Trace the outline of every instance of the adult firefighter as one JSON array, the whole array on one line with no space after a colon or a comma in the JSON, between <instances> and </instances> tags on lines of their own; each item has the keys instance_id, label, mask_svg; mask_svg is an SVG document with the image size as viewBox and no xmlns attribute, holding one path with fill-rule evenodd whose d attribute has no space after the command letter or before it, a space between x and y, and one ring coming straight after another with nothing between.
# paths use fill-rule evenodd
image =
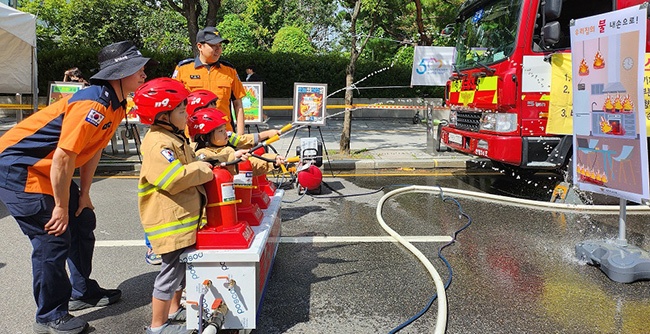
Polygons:
<instances>
[{"instance_id":1,"label":"adult firefighter","mask_svg":"<svg viewBox=\"0 0 650 334\"><path fill-rule=\"evenodd\" d=\"M196 40L199 55L182 61L177 65L172 75L173 78L183 83L190 92L200 89L208 89L218 96L216 108L223 111L227 118L227 131L234 131L240 135L244 133L245 126L242 99L246 94L245 90L233 65L220 59L225 44L230 42L222 37L215 27L207 27L197 33ZM231 99L235 112L236 127L234 126L230 111Z\"/></svg>"},{"instance_id":2,"label":"adult firefighter","mask_svg":"<svg viewBox=\"0 0 650 334\"><path fill-rule=\"evenodd\" d=\"M125 114L126 97L147 79L143 67L153 61L142 56L132 43L124 41L105 46L98 55L101 70L89 79L92 85L47 107L22 121L0 138L0 197L32 244L33 292L37 307L34 328L35 333L63 333L72 334L84 331L89 326L85 320L71 316L68 311L112 304L121 298L121 291L116 289L102 289L95 280L90 279L95 238L96 218L90 196L90 186L103 149L113 136ZM80 169L80 185L73 182L72 177L76 168ZM71 274L66 273L66 259Z\"/></svg>"}]
</instances>

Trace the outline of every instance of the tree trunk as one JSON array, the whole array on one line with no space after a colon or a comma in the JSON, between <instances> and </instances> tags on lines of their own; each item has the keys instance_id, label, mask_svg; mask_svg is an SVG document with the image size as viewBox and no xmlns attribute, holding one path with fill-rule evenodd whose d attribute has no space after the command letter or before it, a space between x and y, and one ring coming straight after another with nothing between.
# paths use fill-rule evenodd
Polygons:
<instances>
[{"instance_id":1,"label":"tree trunk","mask_svg":"<svg viewBox=\"0 0 650 334\"><path fill-rule=\"evenodd\" d=\"M351 87L354 82L354 77L355 65L351 60L351 63L347 66L346 71L346 86L347 88L345 94L345 105L346 110L344 114L343 129L341 135L339 152L348 156L350 153L351 125L351 113L350 108L352 108L353 100L353 91Z\"/></svg>"},{"instance_id":2,"label":"tree trunk","mask_svg":"<svg viewBox=\"0 0 650 334\"><path fill-rule=\"evenodd\" d=\"M356 23L361 10L361 0L356 0L354 8L351 15L350 26L351 43L350 44L350 62L346 68L346 83L345 102L346 108L341 136L339 146L339 150L341 154L350 155L351 124L351 111L353 99L353 91L352 86L354 82L354 79L356 64L360 52L357 48L357 44Z\"/></svg>"},{"instance_id":3,"label":"tree trunk","mask_svg":"<svg viewBox=\"0 0 650 334\"><path fill-rule=\"evenodd\" d=\"M198 49L196 45L196 36L198 31L206 26L216 26L216 16L221 4L221 0L208 0L208 11L205 26L199 27L198 19L202 9L200 0L182 0L182 8L173 0L168 0L168 2L173 9L181 14L186 18L188 26L188 33L194 56L198 55Z\"/></svg>"},{"instance_id":4,"label":"tree trunk","mask_svg":"<svg viewBox=\"0 0 650 334\"><path fill-rule=\"evenodd\" d=\"M416 8L416 23L420 37L420 41L419 45L428 46L432 45L432 41L431 37L427 35L425 29L423 21L422 9L422 5L420 0L414 0L414 1Z\"/></svg>"},{"instance_id":5,"label":"tree trunk","mask_svg":"<svg viewBox=\"0 0 650 334\"><path fill-rule=\"evenodd\" d=\"M220 8L221 4L221 0L209 0L207 1L208 5L208 10L206 20L206 26L212 26L216 27L216 26L218 22L216 22L217 13Z\"/></svg>"},{"instance_id":6,"label":"tree trunk","mask_svg":"<svg viewBox=\"0 0 650 334\"><path fill-rule=\"evenodd\" d=\"M197 56L199 52L196 43L196 36L199 30L198 25L198 15L200 12L200 3L198 12L196 6L189 4L187 5L185 4L192 1L184 1L185 16L187 20L188 24L188 32L194 56Z\"/></svg>"}]
</instances>

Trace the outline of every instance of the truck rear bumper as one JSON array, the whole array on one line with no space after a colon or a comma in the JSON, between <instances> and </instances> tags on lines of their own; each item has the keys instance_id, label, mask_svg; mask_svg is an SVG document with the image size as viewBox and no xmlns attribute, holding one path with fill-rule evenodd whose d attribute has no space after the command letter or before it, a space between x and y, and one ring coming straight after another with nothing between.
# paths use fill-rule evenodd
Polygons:
<instances>
[{"instance_id":1,"label":"truck rear bumper","mask_svg":"<svg viewBox=\"0 0 650 334\"><path fill-rule=\"evenodd\" d=\"M447 146L457 151L472 155L488 158L492 160L503 162L517 166L521 164L522 150L522 138L517 136L501 136L465 131L449 127L443 127L441 133L441 141Z\"/></svg>"}]
</instances>

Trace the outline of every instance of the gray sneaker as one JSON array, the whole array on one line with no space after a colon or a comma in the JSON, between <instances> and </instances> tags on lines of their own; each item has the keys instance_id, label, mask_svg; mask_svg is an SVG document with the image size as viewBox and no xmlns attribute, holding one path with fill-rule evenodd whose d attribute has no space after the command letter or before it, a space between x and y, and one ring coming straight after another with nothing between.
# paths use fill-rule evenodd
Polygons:
<instances>
[{"instance_id":1,"label":"gray sneaker","mask_svg":"<svg viewBox=\"0 0 650 334\"><path fill-rule=\"evenodd\" d=\"M186 320L186 308L181 306L176 312L169 316L169 321L172 322L185 322Z\"/></svg>"},{"instance_id":2,"label":"gray sneaker","mask_svg":"<svg viewBox=\"0 0 650 334\"><path fill-rule=\"evenodd\" d=\"M84 320L73 316L68 314L58 319L50 322L44 323L34 323L33 328L34 333L39 334L75 334L80 333L84 331L88 328L88 323Z\"/></svg>"},{"instance_id":3,"label":"gray sneaker","mask_svg":"<svg viewBox=\"0 0 650 334\"><path fill-rule=\"evenodd\" d=\"M193 332L193 330L190 330L186 329L186 324L171 323L171 321L166 322L161 329L157 331L152 331L150 327L148 325L145 329L145 333L148 334L189 334Z\"/></svg>"}]
</instances>

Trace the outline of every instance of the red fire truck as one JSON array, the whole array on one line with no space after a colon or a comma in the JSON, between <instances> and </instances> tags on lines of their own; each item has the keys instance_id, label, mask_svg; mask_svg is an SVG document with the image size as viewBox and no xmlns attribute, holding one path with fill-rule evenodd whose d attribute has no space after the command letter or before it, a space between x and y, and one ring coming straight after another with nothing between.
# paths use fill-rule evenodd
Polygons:
<instances>
[{"instance_id":1,"label":"red fire truck","mask_svg":"<svg viewBox=\"0 0 650 334\"><path fill-rule=\"evenodd\" d=\"M440 140L453 150L489 159L499 168L532 172L542 170L559 170L567 165L571 156L572 136L551 134L546 132L550 98L549 89L532 90L523 88L524 80L534 80L539 73L521 66L527 61L543 59L548 60L553 52L570 52L570 21L639 4L644 0L468 0L462 5L454 28L458 41L453 75L447 83L445 100L450 108L449 124L442 127ZM550 63L548 69L550 77Z\"/></svg>"}]
</instances>

